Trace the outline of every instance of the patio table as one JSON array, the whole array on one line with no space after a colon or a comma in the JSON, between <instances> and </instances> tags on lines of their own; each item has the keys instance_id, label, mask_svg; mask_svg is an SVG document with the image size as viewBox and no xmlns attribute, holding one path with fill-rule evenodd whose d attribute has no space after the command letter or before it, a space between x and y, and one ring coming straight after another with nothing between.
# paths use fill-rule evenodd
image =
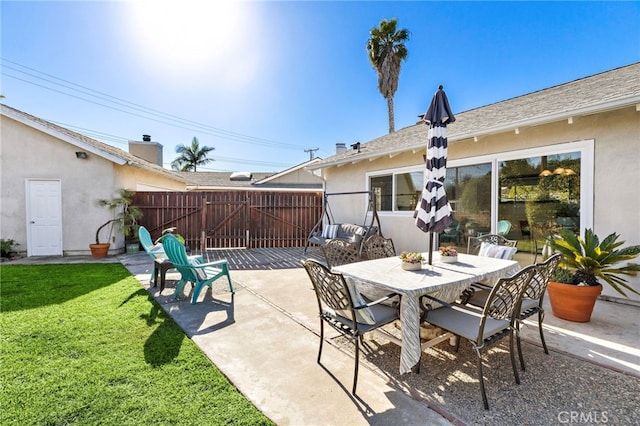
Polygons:
<instances>
[{"instance_id":1,"label":"patio table","mask_svg":"<svg viewBox=\"0 0 640 426\"><path fill-rule=\"evenodd\" d=\"M421 295L430 294L444 301L451 302L457 299L463 290L469 287L472 283L483 280L494 281L501 277L511 275L521 269L517 261L463 254L458 254L458 263L441 263L439 252L434 252L432 265L422 264L422 269L415 271L406 271L401 268L401 261L398 256L353 263L333 267L332 271L354 279L357 285L365 285L401 294L400 310L401 332L401 350L400 373L418 372L422 348L420 341L420 311L419 300ZM438 337L431 345L443 340ZM427 254L423 252L423 257L427 259Z\"/></svg>"}]
</instances>

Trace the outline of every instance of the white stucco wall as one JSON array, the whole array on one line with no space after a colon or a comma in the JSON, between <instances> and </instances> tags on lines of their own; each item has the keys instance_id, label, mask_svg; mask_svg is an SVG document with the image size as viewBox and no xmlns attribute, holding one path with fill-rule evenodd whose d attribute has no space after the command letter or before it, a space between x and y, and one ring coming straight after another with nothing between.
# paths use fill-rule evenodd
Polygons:
<instances>
[{"instance_id":1,"label":"white stucco wall","mask_svg":"<svg viewBox=\"0 0 640 426\"><path fill-rule=\"evenodd\" d=\"M0 238L17 240L19 246L15 247L21 252L27 252L26 185L27 179L57 179L61 181L62 203L62 231L63 253L68 255L79 254L89 254L88 245L94 241L96 229L111 217L108 211L95 205L96 200L102 198L111 198L117 188L137 189L143 183L166 190L184 190L184 184L133 166L120 166L91 152L86 160L76 158L75 152L82 150L66 142L2 115L1 127L0 164L1 173ZM112 252L118 252L124 245L122 237L118 236L112 246Z\"/></svg>"},{"instance_id":2,"label":"white stucco wall","mask_svg":"<svg viewBox=\"0 0 640 426\"><path fill-rule=\"evenodd\" d=\"M633 106L623 109L581 117L574 117L572 125L565 121L519 129L519 134L508 132L482 137L477 143L470 139L450 142L448 155L450 160L481 156L531 148L542 147L583 140L594 140L594 175L593 230L602 237L616 231L628 245L640 244L640 113ZM367 159L338 167L331 167L323 170L327 192L360 191L367 189L366 173L423 164L423 152L408 152L391 157L383 156L371 161ZM408 250L427 250L427 237L415 227L412 212L379 213L384 235L393 238L397 251ZM360 223L366 207L365 201L347 197L332 197L330 200L332 211L341 215L337 221ZM604 295L619 296L614 290L605 285ZM640 292L640 277L629 279ZM632 296L637 301L640 297Z\"/></svg>"}]
</instances>

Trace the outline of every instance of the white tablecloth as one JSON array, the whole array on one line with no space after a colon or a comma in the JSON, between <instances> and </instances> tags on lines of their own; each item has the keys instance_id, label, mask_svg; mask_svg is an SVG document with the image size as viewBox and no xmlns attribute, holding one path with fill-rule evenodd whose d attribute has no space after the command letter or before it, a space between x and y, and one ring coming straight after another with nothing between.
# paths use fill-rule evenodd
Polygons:
<instances>
[{"instance_id":1,"label":"white tablecloth","mask_svg":"<svg viewBox=\"0 0 640 426\"><path fill-rule=\"evenodd\" d=\"M439 253L435 252L432 265L423 264L420 271L406 271L401 268L401 261L397 256L348 264L334 267L332 271L354 279L359 285L376 287L388 292L395 292L401 294L400 318L402 325L402 342L400 366L400 373L410 372L420 361L421 352L419 328L420 324L420 312L419 297L428 293L448 302L454 301L469 284L482 280L494 281L501 277L511 275L519 270L520 266L516 261L462 254L458 254L458 263L441 263ZM427 253L422 254L427 259Z\"/></svg>"}]
</instances>

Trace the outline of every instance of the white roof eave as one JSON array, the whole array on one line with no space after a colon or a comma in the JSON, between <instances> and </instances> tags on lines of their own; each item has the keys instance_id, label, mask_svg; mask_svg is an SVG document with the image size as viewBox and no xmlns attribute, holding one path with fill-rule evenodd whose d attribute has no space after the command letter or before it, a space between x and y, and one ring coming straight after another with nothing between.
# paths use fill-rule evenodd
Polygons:
<instances>
[{"instance_id":1,"label":"white roof eave","mask_svg":"<svg viewBox=\"0 0 640 426\"><path fill-rule=\"evenodd\" d=\"M23 124L38 130L44 133L66 142L87 152L100 156L119 165L124 165L128 163L127 159L121 157L102 150L92 145L50 127L40 122L31 120L27 117L16 113L12 110L7 108L2 109L3 114Z\"/></svg>"},{"instance_id":2,"label":"white roof eave","mask_svg":"<svg viewBox=\"0 0 640 426\"><path fill-rule=\"evenodd\" d=\"M554 113L512 122L507 124L493 127L486 127L478 131L474 131L456 135L449 136L449 142L453 142L478 137L515 130L517 128L530 127L569 119L570 117L583 116L636 105L640 102L640 95L635 94L632 96L617 99L607 102L569 110ZM359 153L356 159L352 156L307 166L304 168L311 171L326 168L343 166L347 164L356 162L400 153L425 149L425 142L412 145L407 145L402 147L376 151L371 153Z\"/></svg>"}]
</instances>

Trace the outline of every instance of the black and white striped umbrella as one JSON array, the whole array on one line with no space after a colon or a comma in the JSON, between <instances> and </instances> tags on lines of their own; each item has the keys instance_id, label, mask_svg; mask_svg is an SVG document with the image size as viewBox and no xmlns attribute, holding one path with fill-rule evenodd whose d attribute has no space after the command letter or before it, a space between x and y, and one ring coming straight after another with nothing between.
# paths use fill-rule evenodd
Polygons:
<instances>
[{"instance_id":1,"label":"black and white striped umbrella","mask_svg":"<svg viewBox=\"0 0 640 426\"><path fill-rule=\"evenodd\" d=\"M452 211L445 192L444 183L446 175L447 149L447 124L455 122L455 117L451 111L447 97L442 86L439 86L423 119L429 125L426 161L426 170L422 195L414 214L416 221L416 226L424 232L430 232L429 241L429 264L431 264L431 257L433 249L433 234L441 232L453 222Z\"/></svg>"}]
</instances>

